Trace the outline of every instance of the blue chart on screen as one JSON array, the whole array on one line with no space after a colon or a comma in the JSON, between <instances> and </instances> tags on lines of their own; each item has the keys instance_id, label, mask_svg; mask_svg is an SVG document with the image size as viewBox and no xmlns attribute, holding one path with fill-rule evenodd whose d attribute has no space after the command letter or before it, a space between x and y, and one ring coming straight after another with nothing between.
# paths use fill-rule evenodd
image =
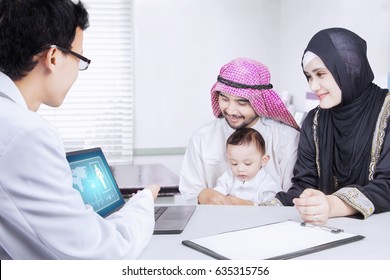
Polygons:
<instances>
[{"instance_id":1,"label":"blue chart on screen","mask_svg":"<svg viewBox=\"0 0 390 280\"><path fill-rule=\"evenodd\" d=\"M81 195L85 204L89 204L98 213L102 216L105 216L110 213L123 204L123 198L110 171L105 159L98 155L93 155L93 153L99 153L99 151L92 152L90 153L84 153L77 155L68 156L68 160L71 168L73 179L73 187L80 192Z\"/></svg>"}]
</instances>

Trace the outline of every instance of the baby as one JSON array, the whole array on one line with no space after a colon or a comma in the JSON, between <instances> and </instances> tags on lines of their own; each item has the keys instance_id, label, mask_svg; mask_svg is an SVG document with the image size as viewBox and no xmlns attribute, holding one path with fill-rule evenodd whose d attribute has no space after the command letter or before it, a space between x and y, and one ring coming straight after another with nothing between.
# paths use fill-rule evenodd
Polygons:
<instances>
[{"instance_id":1,"label":"baby","mask_svg":"<svg viewBox=\"0 0 390 280\"><path fill-rule=\"evenodd\" d=\"M267 164L269 157L265 152L265 142L262 136L257 130L250 128L243 128L235 131L227 140L226 147L227 158L230 165L230 170L226 171L217 181L215 190L227 196L236 197L245 200L250 201L255 205L274 197L276 193L282 190L280 186L273 180L263 167Z\"/></svg>"}]
</instances>

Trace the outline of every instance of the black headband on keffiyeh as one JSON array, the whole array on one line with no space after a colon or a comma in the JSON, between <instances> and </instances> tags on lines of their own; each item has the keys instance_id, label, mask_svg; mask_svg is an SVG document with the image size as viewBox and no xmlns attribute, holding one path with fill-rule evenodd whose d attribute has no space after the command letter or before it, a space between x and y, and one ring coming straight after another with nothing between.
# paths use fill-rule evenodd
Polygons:
<instances>
[{"instance_id":1,"label":"black headband on keffiyeh","mask_svg":"<svg viewBox=\"0 0 390 280\"><path fill-rule=\"evenodd\" d=\"M217 81L222 83L231 87L237 88L250 89L260 89L258 90L267 89L272 89L273 87L273 85L272 84L256 85L250 85L238 83L224 78L219 75L217 78Z\"/></svg>"}]
</instances>

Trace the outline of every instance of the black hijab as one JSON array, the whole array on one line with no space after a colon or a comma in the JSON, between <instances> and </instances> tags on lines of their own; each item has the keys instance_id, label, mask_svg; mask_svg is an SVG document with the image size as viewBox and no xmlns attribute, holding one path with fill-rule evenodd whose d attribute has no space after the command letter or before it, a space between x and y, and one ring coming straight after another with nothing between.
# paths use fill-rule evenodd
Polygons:
<instances>
[{"instance_id":1,"label":"black hijab","mask_svg":"<svg viewBox=\"0 0 390 280\"><path fill-rule=\"evenodd\" d=\"M332 74L342 93L342 103L330 109L319 109L318 127L320 172L318 187L323 190L325 194L329 194L342 187L353 184L364 185L368 183L368 171L370 160L370 154L373 136L378 116L382 107L387 90L380 88L372 82L374 77L366 55L366 42L356 34L348 30L340 28L329 28L321 31L314 35L304 52L311 51L321 59ZM334 177L339 182L336 188Z\"/></svg>"}]
</instances>

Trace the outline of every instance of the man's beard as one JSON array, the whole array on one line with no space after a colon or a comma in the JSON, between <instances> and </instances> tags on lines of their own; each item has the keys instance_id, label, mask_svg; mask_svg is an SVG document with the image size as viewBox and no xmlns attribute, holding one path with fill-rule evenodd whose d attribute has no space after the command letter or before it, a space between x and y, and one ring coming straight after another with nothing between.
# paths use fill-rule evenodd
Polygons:
<instances>
[{"instance_id":1,"label":"man's beard","mask_svg":"<svg viewBox=\"0 0 390 280\"><path fill-rule=\"evenodd\" d=\"M230 115L225 112L224 111L223 115L227 123L231 128L236 130L246 127L253 122L258 118L258 116L254 116L254 117L248 120L243 119L245 120L240 125L236 126L231 125L227 118L224 116L228 115ZM242 118L241 116L240 118Z\"/></svg>"}]
</instances>

